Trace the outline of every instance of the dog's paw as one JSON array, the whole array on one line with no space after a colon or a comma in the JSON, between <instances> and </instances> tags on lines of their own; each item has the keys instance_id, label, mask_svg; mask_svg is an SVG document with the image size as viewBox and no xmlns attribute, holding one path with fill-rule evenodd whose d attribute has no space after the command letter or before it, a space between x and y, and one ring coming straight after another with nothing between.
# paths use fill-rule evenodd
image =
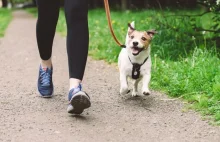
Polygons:
<instances>
[{"instance_id":1,"label":"dog's paw","mask_svg":"<svg viewBox=\"0 0 220 142\"><path fill-rule=\"evenodd\" d=\"M137 97L138 96L138 92L133 91L132 93L132 97Z\"/></svg>"},{"instance_id":2,"label":"dog's paw","mask_svg":"<svg viewBox=\"0 0 220 142\"><path fill-rule=\"evenodd\" d=\"M121 88L120 90L120 94L123 95L127 94L131 91L127 88Z\"/></svg>"},{"instance_id":3,"label":"dog's paw","mask_svg":"<svg viewBox=\"0 0 220 142\"><path fill-rule=\"evenodd\" d=\"M150 91L148 90L144 91L143 90L142 94L147 96L150 95Z\"/></svg>"}]
</instances>

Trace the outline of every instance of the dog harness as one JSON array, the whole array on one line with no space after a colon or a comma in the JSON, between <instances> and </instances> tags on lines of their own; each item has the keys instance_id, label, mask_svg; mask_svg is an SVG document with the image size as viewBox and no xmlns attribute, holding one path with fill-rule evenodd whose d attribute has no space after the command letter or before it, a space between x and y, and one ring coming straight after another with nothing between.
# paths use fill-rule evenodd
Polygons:
<instances>
[{"instance_id":1,"label":"dog harness","mask_svg":"<svg viewBox=\"0 0 220 142\"><path fill-rule=\"evenodd\" d=\"M148 60L148 57L146 58L142 64L134 63L133 64L129 56L128 57L129 59L132 65L133 65L132 70L132 79L138 79L140 76L140 69L143 64Z\"/></svg>"}]
</instances>

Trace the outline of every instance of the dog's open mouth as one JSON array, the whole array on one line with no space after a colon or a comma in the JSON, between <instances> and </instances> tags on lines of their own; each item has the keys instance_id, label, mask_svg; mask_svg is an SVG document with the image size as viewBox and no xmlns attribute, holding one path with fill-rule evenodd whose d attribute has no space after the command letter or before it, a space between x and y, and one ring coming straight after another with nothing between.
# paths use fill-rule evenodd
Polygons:
<instances>
[{"instance_id":1,"label":"dog's open mouth","mask_svg":"<svg viewBox=\"0 0 220 142\"><path fill-rule=\"evenodd\" d=\"M140 48L135 46L131 48L133 56L134 55L135 56L139 54L143 49L144 48Z\"/></svg>"}]
</instances>

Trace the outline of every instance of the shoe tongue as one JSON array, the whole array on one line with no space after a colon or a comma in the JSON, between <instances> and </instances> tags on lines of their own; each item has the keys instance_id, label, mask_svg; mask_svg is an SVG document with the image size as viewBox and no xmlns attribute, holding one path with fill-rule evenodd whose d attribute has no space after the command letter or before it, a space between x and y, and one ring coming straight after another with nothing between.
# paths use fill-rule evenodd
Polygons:
<instances>
[{"instance_id":1,"label":"shoe tongue","mask_svg":"<svg viewBox=\"0 0 220 142\"><path fill-rule=\"evenodd\" d=\"M81 85L77 86L79 87L73 88L69 91L72 91L72 94L79 93L77 92L81 91Z\"/></svg>"},{"instance_id":2,"label":"shoe tongue","mask_svg":"<svg viewBox=\"0 0 220 142\"><path fill-rule=\"evenodd\" d=\"M42 68L46 73L47 69L48 68L43 67Z\"/></svg>"}]
</instances>

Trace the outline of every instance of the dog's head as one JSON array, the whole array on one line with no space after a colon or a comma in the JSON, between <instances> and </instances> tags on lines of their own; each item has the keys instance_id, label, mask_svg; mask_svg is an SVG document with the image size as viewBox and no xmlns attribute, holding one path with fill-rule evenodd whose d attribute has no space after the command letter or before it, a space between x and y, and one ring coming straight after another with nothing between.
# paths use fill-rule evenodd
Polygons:
<instances>
[{"instance_id":1,"label":"dog's head","mask_svg":"<svg viewBox=\"0 0 220 142\"><path fill-rule=\"evenodd\" d=\"M128 24L128 30L126 40L126 48L128 48L134 56L136 56L140 53L148 48L153 37L156 32L155 30L141 31L139 31L135 30L135 25L133 21L131 24Z\"/></svg>"}]
</instances>

